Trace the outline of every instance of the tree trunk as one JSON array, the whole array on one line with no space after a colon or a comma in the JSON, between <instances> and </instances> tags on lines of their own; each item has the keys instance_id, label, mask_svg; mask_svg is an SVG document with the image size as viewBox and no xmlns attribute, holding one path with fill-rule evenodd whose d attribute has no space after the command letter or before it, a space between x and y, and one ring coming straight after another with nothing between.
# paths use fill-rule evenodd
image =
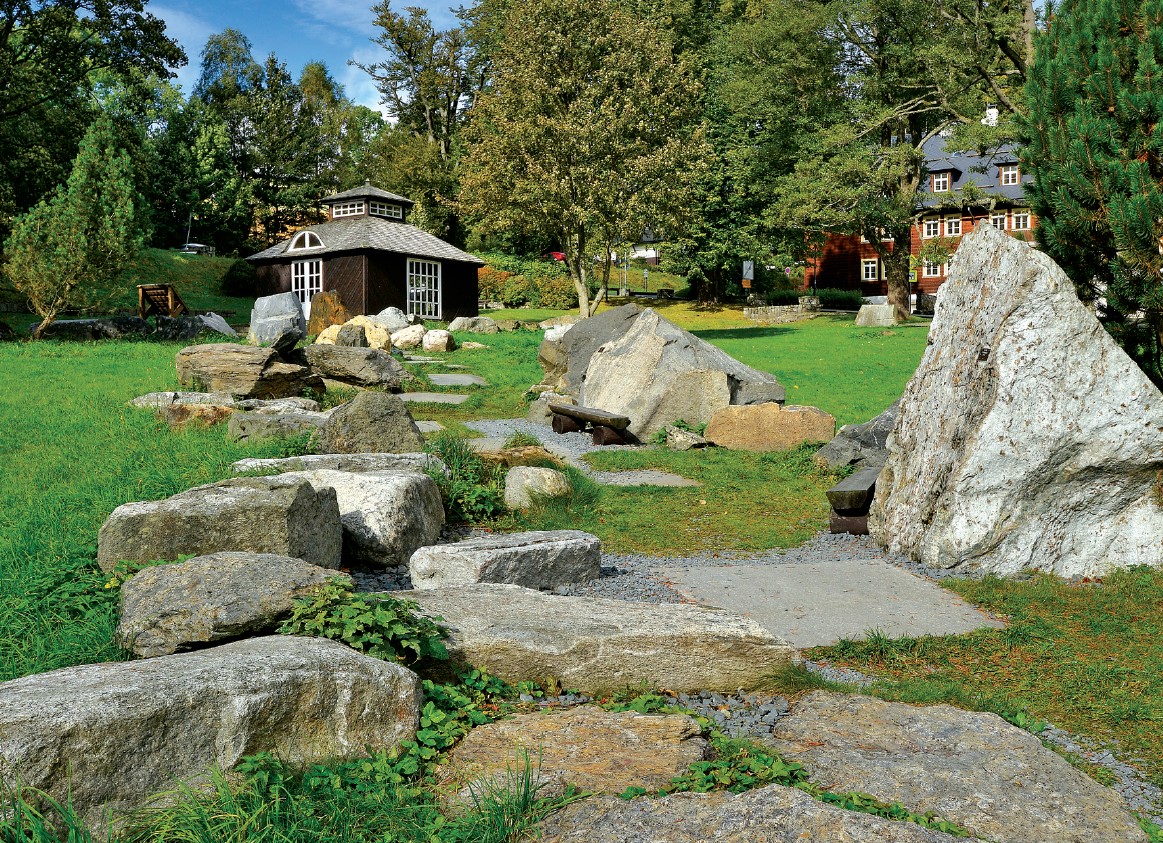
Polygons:
<instances>
[{"instance_id":1,"label":"tree trunk","mask_svg":"<svg viewBox=\"0 0 1163 843\"><path fill-rule=\"evenodd\" d=\"M40 314L43 318L32 333L32 339L37 340L41 339L44 332L55 320L57 313L56 309L44 314Z\"/></svg>"},{"instance_id":2,"label":"tree trunk","mask_svg":"<svg viewBox=\"0 0 1163 843\"><path fill-rule=\"evenodd\" d=\"M911 245L910 240L911 234L907 229L903 234L899 231L894 232L893 249L886 252L882 258L885 268L888 301L894 308L894 321L898 323L906 321L911 317L910 287L911 273L910 261Z\"/></svg>"}]
</instances>

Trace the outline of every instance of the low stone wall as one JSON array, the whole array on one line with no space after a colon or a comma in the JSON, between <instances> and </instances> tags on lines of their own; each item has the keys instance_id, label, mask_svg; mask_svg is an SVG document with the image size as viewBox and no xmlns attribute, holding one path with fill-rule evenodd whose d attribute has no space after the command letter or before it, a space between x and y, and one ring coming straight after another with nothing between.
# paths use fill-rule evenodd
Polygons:
<instances>
[{"instance_id":1,"label":"low stone wall","mask_svg":"<svg viewBox=\"0 0 1163 843\"><path fill-rule=\"evenodd\" d=\"M750 307L744 307L744 316L753 321L763 324L785 324L812 318L818 315L820 308L820 301L818 297L810 296L800 297L798 305L778 306Z\"/></svg>"}]
</instances>

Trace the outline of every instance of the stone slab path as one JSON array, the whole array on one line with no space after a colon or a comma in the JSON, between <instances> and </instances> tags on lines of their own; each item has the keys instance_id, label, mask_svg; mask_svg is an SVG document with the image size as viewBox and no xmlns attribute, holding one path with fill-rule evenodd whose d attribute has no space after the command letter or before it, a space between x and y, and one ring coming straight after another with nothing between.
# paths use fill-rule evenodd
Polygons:
<instances>
[{"instance_id":1,"label":"stone slab path","mask_svg":"<svg viewBox=\"0 0 1163 843\"><path fill-rule=\"evenodd\" d=\"M399 397L407 403L428 403L452 405L458 405L468 400L469 395L442 393L420 392L411 392L409 393L401 393Z\"/></svg>"},{"instance_id":2,"label":"stone slab path","mask_svg":"<svg viewBox=\"0 0 1163 843\"><path fill-rule=\"evenodd\" d=\"M488 382L484 379L476 375L468 374L431 374L427 376L432 385L451 387L478 386L487 386Z\"/></svg>"},{"instance_id":3,"label":"stone slab path","mask_svg":"<svg viewBox=\"0 0 1163 843\"><path fill-rule=\"evenodd\" d=\"M441 423L434 421L419 420L415 422L418 429L423 433L436 433L446 429Z\"/></svg>"},{"instance_id":4,"label":"stone slab path","mask_svg":"<svg viewBox=\"0 0 1163 843\"><path fill-rule=\"evenodd\" d=\"M849 559L787 564L744 564L723 566L667 568L660 572L678 592L697 602L744 614L798 648L835 644L840 638L859 639L874 628L891 637L960 634L984 627L1000 628L1004 625L935 583L883 561Z\"/></svg>"}]
</instances>

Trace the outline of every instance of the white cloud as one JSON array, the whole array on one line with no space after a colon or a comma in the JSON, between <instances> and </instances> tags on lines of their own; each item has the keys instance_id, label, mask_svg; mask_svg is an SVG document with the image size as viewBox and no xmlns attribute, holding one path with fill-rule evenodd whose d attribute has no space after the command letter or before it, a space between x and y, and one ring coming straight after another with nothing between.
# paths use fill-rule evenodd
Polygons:
<instances>
[{"instance_id":1,"label":"white cloud","mask_svg":"<svg viewBox=\"0 0 1163 843\"><path fill-rule=\"evenodd\" d=\"M200 61L199 56L209 37L219 30L214 25L199 17L184 10L164 5L150 4L148 11L165 22L167 35L177 41L184 48L189 62L183 67L175 69L177 74L176 82L187 92L196 80L200 70Z\"/></svg>"},{"instance_id":2,"label":"white cloud","mask_svg":"<svg viewBox=\"0 0 1163 843\"><path fill-rule=\"evenodd\" d=\"M381 112L387 115L380 103L380 95L371 76L356 66L345 64L337 75L339 80L343 84L347 96L356 103ZM354 50L353 59L365 64L370 64L382 58L381 52L378 48L370 46Z\"/></svg>"}]
</instances>

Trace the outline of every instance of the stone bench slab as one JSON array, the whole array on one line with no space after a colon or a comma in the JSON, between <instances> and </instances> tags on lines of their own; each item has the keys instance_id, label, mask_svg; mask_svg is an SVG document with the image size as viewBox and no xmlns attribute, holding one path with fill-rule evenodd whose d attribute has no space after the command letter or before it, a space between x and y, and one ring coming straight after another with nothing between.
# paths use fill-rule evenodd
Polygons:
<instances>
[{"instance_id":1,"label":"stone bench slab","mask_svg":"<svg viewBox=\"0 0 1163 843\"><path fill-rule=\"evenodd\" d=\"M866 514L874 496L876 482L880 472L879 467L859 470L836 484L825 493L833 509L842 514Z\"/></svg>"}]
</instances>

